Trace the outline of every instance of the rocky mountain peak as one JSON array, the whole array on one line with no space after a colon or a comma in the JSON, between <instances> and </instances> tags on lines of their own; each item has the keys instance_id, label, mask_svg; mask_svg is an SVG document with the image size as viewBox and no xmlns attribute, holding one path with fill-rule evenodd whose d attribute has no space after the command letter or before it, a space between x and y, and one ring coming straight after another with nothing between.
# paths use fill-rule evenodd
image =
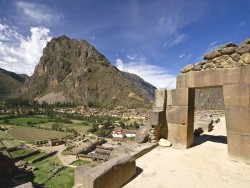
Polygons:
<instances>
[{"instance_id":1,"label":"rocky mountain peak","mask_svg":"<svg viewBox=\"0 0 250 188\"><path fill-rule=\"evenodd\" d=\"M39 63L36 67L34 73L26 83L21 92L27 97L36 99L41 102L45 101L49 103L62 102L72 102L84 105L90 102L95 103L101 106L110 106L121 105L128 106L137 104L143 106L146 104L149 105L149 101L152 99L155 87L138 78L135 76L128 75L120 71L114 66L101 54L91 45L85 40L81 40L71 39L65 35L52 39L43 50L43 55L40 59Z\"/></svg>"}]
</instances>

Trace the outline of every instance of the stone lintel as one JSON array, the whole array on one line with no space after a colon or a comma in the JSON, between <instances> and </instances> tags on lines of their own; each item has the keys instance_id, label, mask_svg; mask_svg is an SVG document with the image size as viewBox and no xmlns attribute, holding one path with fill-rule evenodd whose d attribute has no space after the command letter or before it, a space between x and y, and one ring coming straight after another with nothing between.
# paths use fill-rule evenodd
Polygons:
<instances>
[{"instance_id":1,"label":"stone lintel","mask_svg":"<svg viewBox=\"0 0 250 188\"><path fill-rule=\"evenodd\" d=\"M223 69L216 69L201 71L189 71L191 72L181 74L177 76L177 88L199 88L212 87L216 87L225 85L244 84L250 84L250 65L245 65L247 66L238 67Z\"/></svg>"}]
</instances>

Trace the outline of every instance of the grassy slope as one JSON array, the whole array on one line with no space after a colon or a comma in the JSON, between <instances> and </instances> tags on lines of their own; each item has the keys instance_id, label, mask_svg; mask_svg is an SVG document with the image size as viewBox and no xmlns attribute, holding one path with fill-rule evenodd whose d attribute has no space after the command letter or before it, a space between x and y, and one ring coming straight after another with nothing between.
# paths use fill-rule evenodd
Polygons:
<instances>
[{"instance_id":1,"label":"grassy slope","mask_svg":"<svg viewBox=\"0 0 250 188\"><path fill-rule=\"evenodd\" d=\"M12 72L7 71L3 69L0 69L0 97L5 97L10 95L11 94L11 90L14 90L21 86L24 83L25 79L18 75Z\"/></svg>"}]
</instances>

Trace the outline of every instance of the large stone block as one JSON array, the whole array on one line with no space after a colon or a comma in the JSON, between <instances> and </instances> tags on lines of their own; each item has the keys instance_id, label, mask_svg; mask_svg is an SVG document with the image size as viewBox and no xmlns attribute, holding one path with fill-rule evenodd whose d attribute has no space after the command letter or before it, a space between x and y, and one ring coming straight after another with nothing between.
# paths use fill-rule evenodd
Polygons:
<instances>
[{"instance_id":1,"label":"large stone block","mask_svg":"<svg viewBox=\"0 0 250 188\"><path fill-rule=\"evenodd\" d=\"M246 133L250 134L250 108L246 108L240 107L242 108L227 108L225 109L226 121L227 130L230 131L238 132L242 133Z\"/></svg>"},{"instance_id":2,"label":"large stone block","mask_svg":"<svg viewBox=\"0 0 250 188\"><path fill-rule=\"evenodd\" d=\"M184 125L188 125L193 124L193 112L188 109L192 107L184 106L170 106L172 107L168 107L166 111L167 122L170 123Z\"/></svg>"},{"instance_id":3,"label":"large stone block","mask_svg":"<svg viewBox=\"0 0 250 188\"><path fill-rule=\"evenodd\" d=\"M188 106L188 102L189 90L188 88L177 88L176 90L172 90L172 105L175 106Z\"/></svg>"},{"instance_id":4,"label":"large stone block","mask_svg":"<svg viewBox=\"0 0 250 188\"><path fill-rule=\"evenodd\" d=\"M181 124L176 124L168 123L168 137L167 139L171 142L173 147L176 148L185 149L189 147L188 144L188 137L187 126L179 125Z\"/></svg>"},{"instance_id":5,"label":"large stone block","mask_svg":"<svg viewBox=\"0 0 250 188\"><path fill-rule=\"evenodd\" d=\"M176 84L176 88L187 88L187 83L186 82L187 78L185 78L189 75L186 73L182 74L181 74L177 76Z\"/></svg>"},{"instance_id":6,"label":"large stone block","mask_svg":"<svg viewBox=\"0 0 250 188\"><path fill-rule=\"evenodd\" d=\"M215 69L211 70L208 70L196 72L194 72L194 86L195 88L206 87L222 86L223 84L223 78L222 76L224 71L222 70L224 69Z\"/></svg>"},{"instance_id":7,"label":"large stone block","mask_svg":"<svg viewBox=\"0 0 250 188\"><path fill-rule=\"evenodd\" d=\"M173 97L172 93L176 90L167 90L167 101L166 106L173 106Z\"/></svg>"},{"instance_id":8,"label":"large stone block","mask_svg":"<svg viewBox=\"0 0 250 188\"><path fill-rule=\"evenodd\" d=\"M155 104L155 109L164 110L166 105L167 91L164 89L156 89L155 92L155 101L154 106Z\"/></svg>"},{"instance_id":9,"label":"large stone block","mask_svg":"<svg viewBox=\"0 0 250 188\"><path fill-rule=\"evenodd\" d=\"M224 101L225 107L250 107L250 85L246 84L236 84L234 85L224 85L223 87L223 91Z\"/></svg>"},{"instance_id":10,"label":"large stone block","mask_svg":"<svg viewBox=\"0 0 250 188\"><path fill-rule=\"evenodd\" d=\"M150 125L159 125L163 122L165 121L165 112L163 111L152 111L150 114Z\"/></svg>"},{"instance_id":11,"label":"large stone block","mask_svg":"<svg viewBox=\"0 0 250 188\"><path fill-rule=\"evenodd\" d=\"M232 159L239 160L245 162L250 163L250 134L227 131L227 135L228 151L229 155Z\"/></svg>"},{"instance_id":12,"label":"large stone block","mask_svg":"<svg viewBox=\"0 0 250 188\"><path fill-rule=\"evenodd\" d=\"M223 85L228 85L239 84L241 80L241 67L236 67L234 68L229 68L224 70L223 77Z\"/></svg>"},{"instance_id":13,"label":"large stone block","mask_svg":"<svg viewBox=\"0 0 250 188\"><path fill-rule=\"evenodd\" d=\"M177 76L177 88L196 88L209 87L222 86L223 84L223 77L224 69L212 69L214 70L197 71L193 71Z\"/></svg>"},{"instance_id":14,"label":"large stone block","mask_svg":"<svg viewBox=\"0 0 250 188\"><path fill-rule=\"evenodd\" d=\"M241 72L241 83L244 84L250 84L250 65L245 65L247 66L242 67Z\"/></svg>"},{"instance_id":15,"label":"large stone block","mask_svg":"<svg viewBox=\"0 0 250 188\"><path fill-rule=\"evenodd\" d=\"M93 168L82 174L82 187L87 188L116 188L121 187L127 183L136 173L136 164L134 158L132 157L128 154L125 154L118 157L112 159Z\"/></svg>"}]
</instances>

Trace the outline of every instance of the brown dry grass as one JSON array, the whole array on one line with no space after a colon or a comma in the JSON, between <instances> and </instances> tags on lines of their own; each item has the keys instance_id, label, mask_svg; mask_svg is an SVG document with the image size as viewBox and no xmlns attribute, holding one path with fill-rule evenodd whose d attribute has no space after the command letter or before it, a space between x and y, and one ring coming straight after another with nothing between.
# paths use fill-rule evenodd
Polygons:
<instances>
[{"instance_id":1,"label":"brown dry grass","mask_svg":"<svg viewBox=\"0 0 250 188\"><path fill-rule=\"evenodd\" d=\"M32 142L32 141L48 139L49 138L59 138L64 136L67 134L60 132L56 131L52 131L40 129L32 128L25 128L17 127L8 131L8 133L20 140L25 141Z\"/></svg>"}]
</instances>

